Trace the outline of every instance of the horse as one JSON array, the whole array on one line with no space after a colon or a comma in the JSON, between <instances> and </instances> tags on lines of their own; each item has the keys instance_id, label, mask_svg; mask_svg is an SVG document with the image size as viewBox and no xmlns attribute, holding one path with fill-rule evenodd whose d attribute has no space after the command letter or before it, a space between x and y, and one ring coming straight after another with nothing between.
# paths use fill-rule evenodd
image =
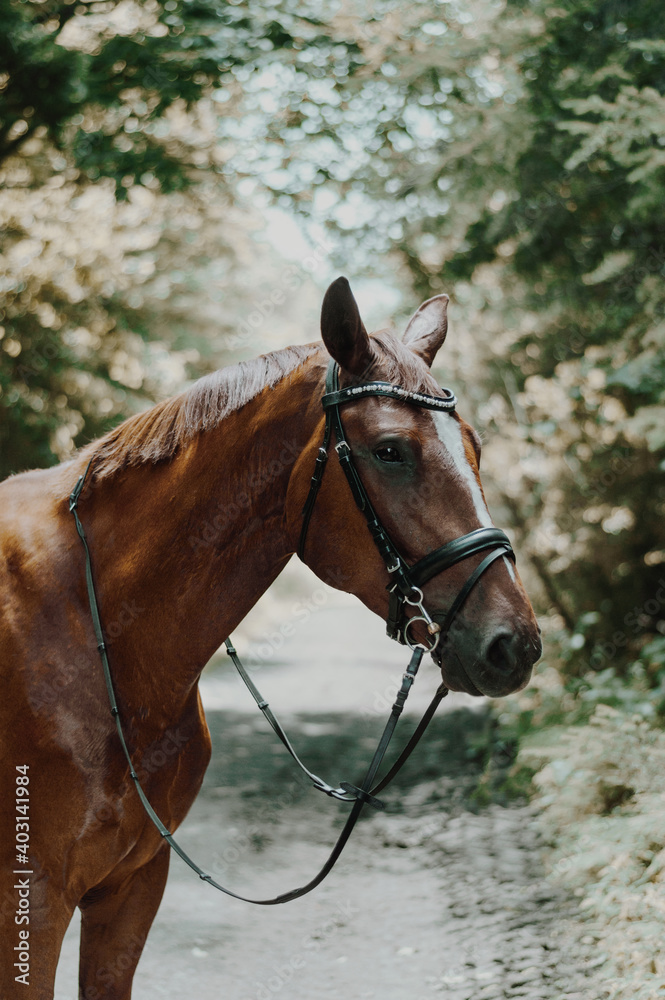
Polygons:
<instances>
[{"instance_id":1,"label":"horse","mask_svg":"<svg viewBox=\"0 0 665 1000\"><path fill-rule=\"evenodd\" d=\"M339 463L329 463L302 537L302 520L325 427L321 403L329 364L337 365L345 401L344 428L358 476L404 566L492 526L479 475L480 442L476 433L445 401L451 398L433 379L429 368L447 333L447 295L438 295L419 306L401 340L386 330L368 336L346 278L338 278L325 293L321 315L322 342L280 350L205 376L179 395L130 418L59 466L12 476L0 485L0 549L3 802L0 993L3 1000L51 998L61 943L76 906L81 912L79 983L81 1000L130 1000L133 975L165 887L170 851L140 803L111 713L90 610L83 553L71 513L71 488L79 482L78 511L85 525L119 712L129 748L155 812L171 832L183 821L200 788L212 749L197 684L206 663L280 573L302 542L300 556L321 580L355 595L380 617L389 615L391 571ZM499 697L524 687L541 650L535 614L511 559L499 553L477 578L444 641L430 642L483 553L464 554L423 584L412 630L408 645L429 649L448 689ZM401 389L362 393L368 376ZM165 762L159 769L140 766L158 748Z\"/></svg>"}]
</instances>

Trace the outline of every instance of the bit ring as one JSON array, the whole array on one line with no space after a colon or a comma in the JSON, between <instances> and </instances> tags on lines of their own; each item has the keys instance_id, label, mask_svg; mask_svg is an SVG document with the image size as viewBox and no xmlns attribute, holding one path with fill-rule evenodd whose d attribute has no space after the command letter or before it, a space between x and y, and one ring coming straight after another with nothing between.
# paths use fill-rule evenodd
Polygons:
<instances>
[{"instance_id":1,"label":"bit ring","mask_svg":"<svg viewBox=\"0 0 665 1000\"><path fill-rule=\"evenodd\" d=\"M423 615L416 615L408 619L404 627L403 634L405 644L413 651L419 649L425 652L433 652L440 640L440 632L430 634L432 641L431 645L427 646L421 642L411 642L409 635L409 628L415 623L421 621L428 627L430 623Z\"/></svg>"}]
</instances>

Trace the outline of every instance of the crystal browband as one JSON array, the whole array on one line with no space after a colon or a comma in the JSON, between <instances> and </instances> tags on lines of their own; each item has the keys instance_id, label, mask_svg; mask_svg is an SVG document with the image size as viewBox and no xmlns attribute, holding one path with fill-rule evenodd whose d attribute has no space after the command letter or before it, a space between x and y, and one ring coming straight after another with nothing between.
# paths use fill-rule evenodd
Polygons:
<instances>
[{"instance_id":1,"label":"crystal browband","mask_svg":"<svg viewBox=\"0 0 665 1000\"><path fill-rule=\"evenodd\" d=\"M428 394L410 391L387 382L378 381L366 383L360 386L350 387L327 393L323 396L322 403L325 408L349 402L359 397L372 395L379 396L384 396L414 403L421 407L434 410L454 411L457 401L455 395L451 390L442 388L442 392L447 393L446 397L436 397Z\"/></svg>"}]
</instances>

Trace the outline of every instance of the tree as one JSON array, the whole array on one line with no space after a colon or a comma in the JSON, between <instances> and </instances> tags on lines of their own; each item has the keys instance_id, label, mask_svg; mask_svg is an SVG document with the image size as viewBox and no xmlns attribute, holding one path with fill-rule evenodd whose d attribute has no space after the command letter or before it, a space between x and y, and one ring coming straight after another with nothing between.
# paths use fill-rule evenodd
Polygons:
<instances>
[{"instance_id":1,"label":"tree","mask_svg":"<svg viewBox=\"0 0 665 1000\"><path fill-rule=\"evenodd\" d=\"M663 286L665 217L660 194L665 176L665 47L662 41L665 18L661 5L649 2L627 3L590 0L547 8L540 43L521 60L525 97L533 128L517 160L512 189L501 212L486 211L467 235L467 247L450 262L453 272L471 279L487 261L499 263L507 285L519 281L519 301L536 319L533 330L509 338L495 365L503 381L513 377L516 398L526 421L520 430L540 458L541 479L521 478L534 500L526 527L533 554L549 566L550 578L570 622L585 640L585 653L574 657L578 668L628 664L665 618L658 594L665 554L662 528L665 498L661 475L665 458L663 319L665 315ZM652 682L660 680L661 662L645 655Z\"/></svg>"},{"instance_id":2,"label":"tree","mask_svg":"<svg viewBox=\"0 0 665 1000\"><path fill-rule=\"evenodd\" d=\"M34 5L11 0L0 11L0 269L2 300L0 304L0 475L60 459L123 416L181 385L185 377L218 365L231 319L211 321L211 312L243 237L239 230L232 176L224 172L226 155L216 136L218 106L231 116L237 84L232 71L248 71L270 51L294 43L287 25L299 26L299 18L287 13L279 21L258 4L250 10L215 0L149 0L145 3L111 0L89 6L48 0ZM258 223L246 212L243 225L249 231Z\"/></svg>"},{"instance_id":3,"label":"tree","mask_svg":"<svg viewBox=\"0 0 665 1000\"><path fill-rule=\"evenodd\" d=\"M60 0L42 0L38 5L9 0L0 11L0 64L2 71L0 106L0 161L19 150L36 133L73 160L73 164L89 179L114 178L117 196L123 198L126 189L149 172L164 192L180 188L207 164L187 151L180 136L174 135L169 112L181 107L190 110L237 70L265 57L265 53L294 44L286 22L298 23L296 17L277 19L257 5L239 7L219 0L104 0L89 7Z\"/></svg>"},{"instance_id":4,"label":"tree","mask_svg":"<svg viewBox=\"0 0 665 1000\"><path fill-rule=\"evenodd\" d=\"M555 6L515 0L507 4L412 5L397 21L393 5L385 3L373 18L338 18L330 24L335 41L357 40L361 70L349 75L342 59L336 71L308 85L306 102L290 106L273 120L272 139L254 159L280 200L289 199L304 215L326 214L356 268L376 271L378 254L385 254L421 297L451 290L459 341L446 353L447 378L475 384L477 417L494 443L487 456L502 482L506 467L514 470L502 499L540 576L546 601L573 634L569 651L571 672L612 665L625 670L640 651L652 684L661 681L664 640L651 641L665 626L663 587L665 494L664 300L663 184L665 167L665 9L653 0L565 0ZM283 83L282 108L292 83L287 74L271 83Z\"/></svg>"}]
</instances>

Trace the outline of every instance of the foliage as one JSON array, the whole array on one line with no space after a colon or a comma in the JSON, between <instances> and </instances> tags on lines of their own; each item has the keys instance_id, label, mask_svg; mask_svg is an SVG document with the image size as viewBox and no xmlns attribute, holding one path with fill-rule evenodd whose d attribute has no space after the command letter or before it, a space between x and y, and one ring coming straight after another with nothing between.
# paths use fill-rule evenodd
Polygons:
<instances>
[{"instance_id":1,"label":"foliage","mask_svg":"<svg viewBox=\"0 0 665 1000\"><path fill-rule=\"evenodd\" d=\"M665 167L665 9L654 0L567 0L557 5L514 3L414 4L405 12L386 2L364 18L350 4L331 24L331 34L347 56L350 37L358 43L360 69L350 74L342 57L324 79L307 80L312 51L304 49L292 63L267 66L245 95L245 107L258 113L262 101L271 119L254 125L252 158L231 160L237 170L256 177L307 216L329 219L354 266L376 274L381 253L422 298L445 288L453 294L452 324L457 340L445 353L446 379L454 383L491 444L485 459L496 496L541 582L541 605L556 611L572 637L567 671L580 676L589 668L624 670L665 623L665 540L663 536L665 447L664 333L665 329L663 183ZM644 659L653 685L660 683L660 668ZM292 97L299 81L308 89L306 102Z\"/></svg>"},{"instance_id":2,"label":"foliage","mask_svg":"<svg viewBox=\"0 0 665 1000\"><path fill-rule=\"evenodd\" d=\"M661 952L665 859L663 800L665 773L665 675L655 691L643 664L637 660L622 677L611 667L599 672L589 671L582 679L566 676L560 669L571 634L562 629L557 636L553 617L545 623L547 660L539 664L529 688L495 705L498 725L494 741L520 747L505 782L509 788L527 791L534 805L536 821L547 845L546 858L551 877L579 897L580 936L598 943L598 962L603 964L603 983L613 1000L654 1000L663 993L665 970ZM665 658L665 639L658 637L641 652L662 663Z\"/></svg>"},{"instance_id":3,"label":"foliage","mask_svg":"<svg viewBox=\"0 0 665 1000\"><path fill-rule=\"evenodd\" d=\"M660 947L664 911L662 886L665 875L665 838L663 834L663 794L665 790L665 733L651 727L644 718L598 704L587 726L564 729L556 738L535 736L522 748L522 760L535 766L536 803L547 838L557 840L548 860L555 878L578 893L585 920L584 933L596 939L605 963L604 982L613 1000L655 1000L665 989L665 965Z\"/></svg>"},{"instance_id":4,"label":"foliage","mask_svg":"<svg viewBox=\"0 0 665 1000\"><path fill-rule=\"evenodd\" d=\"M244 67L267 51L294 44L285 22L298 23L289 15L280 22L263 15L258 5L250 11L218 0L106 0L88 5L52 0L31 4L10 0L0 12L0 63L3 80L0 107L0 160L17 150L33 135L40 133L56 148L71 155L75 166L91 179L110 177L116 181L118 196L149 173L165 191L183 188L191 174L209 165L197 156L187 156L169 114L176 109L193 110L198 101L212 92L234 67Z\"/></svg>"},{"instance_id":5,"label":"foliage","mask_svg":"<svg viewBox=\"0 0 665 1000\"><path fill-rule=\"evenodd\" d=\"M498 364L515 372L516 401L525 422L524 436L546 476L531 488L535 501L527 528L528 544L548 562L558 595L588 652L588 663L597 668L628 661L662 618L663 501L662 470L665 440L659 432L665 412L662 384L664 299L659 275L665 266L662 241L665 225L659 193L663 182L665 51L662 45L663 9L654 4L569 3L548 13L543 45L523 62L529 105L536 127L517 164L518 191L496 221L485 220L475 231L476 248L501 247L513 240L508 267L523 283L523 302L540 317L537 332L512 339Z\"/></svg>"},{"instance_id":6,"label":"foliage","mask_svg":"<svg viewBox=\"0 0 665 1000\"><path fill-rule=\"evenodd\" d=\"M111 181L85 188L55 175L62 183L35 189L14 187L0 194L0 219L5 236L0 265L0 281L4 290L0 344L3 362L0 366L0 450L3 471L8 472L69 457L76 444L104 431L123 415L178 390L190 372L205 370L224 353L231 324L217 317L223 283L233 269L234 255L242 252L247 239L238 233L237 212L211 198L209 189L166 199L144 187L132 188L128 199L118 206ZM227 295L232 314L238 310L237 300ZM213 315L217 318L215 337L210 336ZM227 248L218 240L223 225ZM218 256L206 262L211 246Z\"/></svg>"},{"instance_id":7,"label":"foliage","mask_svg":"<svg viewBox=\"0 0 665 1000\"><path fill-rule=\"evenodd\" d=\"M228 356L225 338L232 330L242 293L253 284L237 274L236 260L252 270L264 256L246 245L258 219L236 208L232 179L224 173L226 154L217 137L218 108L233 114L233 92L219 86L275 48L294 42L286 26L301 23L287 10L279 23L257 5L252 12L215 0L109 1L86 5L45 0L35 5L11 0L0 9L0 413L0 475L66 458L74 447L99 434L124 415L180 388L186 377L220 365Z\"/></svg>"}]
</instances>

